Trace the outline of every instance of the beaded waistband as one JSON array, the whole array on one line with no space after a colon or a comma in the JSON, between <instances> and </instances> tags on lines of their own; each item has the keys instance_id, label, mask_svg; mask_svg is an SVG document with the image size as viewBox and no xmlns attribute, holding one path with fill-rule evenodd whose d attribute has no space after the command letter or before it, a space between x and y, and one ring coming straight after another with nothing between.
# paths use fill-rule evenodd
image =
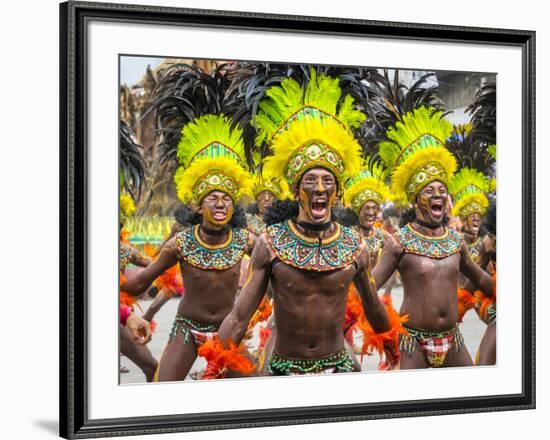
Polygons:
<instances>
[{"instance_id":1,"label":"beaded waistband","mask_svg":"<svg viewBox=\"0 0 550 440\"><path fill-rule=\"evenodd\" d=\"M334 368L338 372L350 372L354 371L354 362L345 348L333 355L319 359L289 359L281 356L275 352L272 353L268 363L268 372L273 375L305 374L312 373L317 373L330 368Z\"/></svg>"},{"instance_id":2,"label":"beaded waistband","mask_svg":"<svg viewBox=\"0 0 550 440\"><path fill-rule=\"evenodd\" d=\"M187 343L191 336L192 331L196 332L205 333L213 333L218 331L220 324L207 323L184 317L177 313L171 330L170 337L174 340L176 337L178 332L181 332L184 337L184 342Z\"/></svg>"},{"instance_id":3,"label":"beaded waistband","mask_svg":"<svg viewBox=\"0 0 550 440\"><path fill-rule=\"evenodd\" d=\"M405 324L402 325L406 329L410 336L420 339L437 338L441 338L449 336L455 334L458 330L458 326L456 325L451 328L447 330L428 330L420 329L408 326Z\"/></svg>"},{"instance_id":4,"label":"beaded waistband","mask_svg":"<svg viewBox=\"0 0 550 440\"><path fill-rule=\"evenodd\" d=\"M457 324L450 329L438 331L431 331L410 327L404 324L403 326L408 333L401 335L400 340L399 349L411 355L417 345L423 341L436 340L441 340L447 338L452 338L452 343L453 341L455 351L459 351L464 345L464 339Z\"/></svg>"}]
</instances>

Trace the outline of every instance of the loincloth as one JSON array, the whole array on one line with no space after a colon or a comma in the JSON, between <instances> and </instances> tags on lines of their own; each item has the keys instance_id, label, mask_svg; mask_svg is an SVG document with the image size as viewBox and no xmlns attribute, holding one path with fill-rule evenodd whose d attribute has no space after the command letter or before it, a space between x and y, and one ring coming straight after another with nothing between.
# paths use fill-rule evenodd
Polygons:
<instances>
[{"instance_id":1,"label":"loincloth","mask_svg":"<svg viewBox=\"0 0 550 440\"><path fill-rule=\"evenodd\" d=\"M170 335L170 338L175 340L179 332L184 336L184 343L188 343L193 338L194 342L198 345L204 344L208 340L214 338L217 334L219 328L219 324L207 323L188 318L186 318L179 314L177 314L174 321Z\"/></svg>"},{"instance_id":2,"label":"loincloth","mask_svg":"<svg viewBox=\"0 0 550 440\"><path fill-rule=\"evenodd\" d=\"M399 348L402 353L407 353L410 357L418 346L428 362L429 367L435 368L443 366L449 352L453 348L458 352L464 345L464 340L457 325L448 330L438 331L429 331L418 329L403 325L403 326L409 333L401 336Z\"/></svg>"},{"instance_id":3,"label":"loincloth","mask_svg":"<svg viewBox=\"0 0 550 440\"><path fill-rule=\"evenodd\" d=\"M354 362L345 348L338 353L325 358L317 359L287 359L273 352L268 360L267 371L269 375L279 376L292 375L315 374L323 374L349 372L355 371Z\"/></svg>"}]
</instances>

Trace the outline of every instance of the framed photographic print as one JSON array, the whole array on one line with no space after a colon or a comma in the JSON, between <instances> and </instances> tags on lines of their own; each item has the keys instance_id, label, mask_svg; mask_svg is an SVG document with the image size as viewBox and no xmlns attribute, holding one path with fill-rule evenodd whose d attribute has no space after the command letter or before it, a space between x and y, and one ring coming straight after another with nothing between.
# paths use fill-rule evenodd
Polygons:
<instances>
[{"instance_id":1,"label":"framed photographic print","mask_svg":"<svg viewBox=\"0 0 550 440\"><path fill-rule=\"evenodd\" d=\"M535 86L534 32L221 11L71 2L60 5L61 42L61 436L80 438L534 408L535 198L534 176Z\"/></svg>"}]
</instances>

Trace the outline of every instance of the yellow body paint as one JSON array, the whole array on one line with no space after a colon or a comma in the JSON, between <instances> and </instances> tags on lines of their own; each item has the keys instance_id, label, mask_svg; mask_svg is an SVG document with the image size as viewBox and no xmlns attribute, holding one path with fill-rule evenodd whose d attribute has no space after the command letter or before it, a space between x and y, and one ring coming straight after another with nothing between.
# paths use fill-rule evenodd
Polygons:
<instances>
[{"instance_id":1,"label":"yellow body paint","mask_svg":"<svg viewBox=\"0 0 550 440\"><path fill-rule=\"evenodd\" d=\"M229 206L226 218L222 221L217 220L212 217L212 213L208 207L205 207L203 211L204 213L205 219L210 223L217 226L224 226L231 221L233 213L233 206Z\"/></svg>"}]
</instances>

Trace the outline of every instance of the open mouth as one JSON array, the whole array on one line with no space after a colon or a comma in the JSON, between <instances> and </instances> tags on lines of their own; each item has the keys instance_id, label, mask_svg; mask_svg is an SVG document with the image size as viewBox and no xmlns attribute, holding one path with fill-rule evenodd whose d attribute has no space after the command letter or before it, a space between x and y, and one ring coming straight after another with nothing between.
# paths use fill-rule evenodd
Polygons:
<instances>
[{"instance_id":1,"label":"open mouth","mask_svg":"<svg viewBox=\"0 0 550 440\"><path fill-rule=\"evenodd\" d=\"M221 220L225 220L227 216L225 212L223 211L214 211L212 215L212 218L219 221Z\"/></svg>"},{"instance_id":2,"label":"open mouth","mask_svg":"<svg viewBox=\"0 0 550 440\"><path fill-rule=\"evenodd\" d=\"M441 217L443 214L443 203L440 201L435 201L431 203L430 212L431 210L431 215L436 218Z\"/></svg>"},{"instance_id":3,"label":"open mouth","mask_svg":"<svg viewBox=\"0 0 550 440\"><path fill-rule=\"evenodd\" d=\"M324 198L317 198L312 201L311 206L311 213L313 218L316 219L324 219L327 213L328 204L327 199L323 197Z\"/></svg>"}]
</instances>

